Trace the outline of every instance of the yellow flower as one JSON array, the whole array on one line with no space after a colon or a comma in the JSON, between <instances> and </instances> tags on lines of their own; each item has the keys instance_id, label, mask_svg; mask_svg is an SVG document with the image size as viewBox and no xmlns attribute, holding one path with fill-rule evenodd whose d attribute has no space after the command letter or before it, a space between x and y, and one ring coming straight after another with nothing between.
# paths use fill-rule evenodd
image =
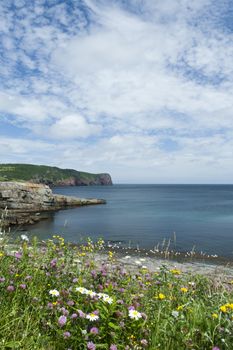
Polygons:
<instances>
[{"instance_id":1,"label":"yellow flower","mask_svg":"<svg viewBox=\"0 0 233 350\"><path fill-rule=\"evenodd\" d=\"M0 252L0 257L1 257L5 254L3 252Z\"/></svg>"},{"instance_id":2,"label":"yellow flower","mask_svg":"<svg viewBox=\"0 0 233 350\"><path fill-rule=\"evenodd\" d=\"M181 292L186 293L188 292L188 289L184 287L183 286L180 290Z\"/></svg>"},{"instance_id":3,"label":"yellow flower","mask_svg":"<svg viewBox=\"0 0 233 350\"><path fill-rule=\"evenodd\" d=\"M158 298L158 299L162 300L166 298L166 297L163 293L159 293Z\"/></svg>"},{"instance_id":4,"label":"yellow flower","mask_svg":"<svg viewBox=\"0 0 233 350\"><path fill-rule=\"evenodd\" d=\"M176 275L180 275L181 273L182 272L178 269L174 269L170 270L171 273Z\"/></svg>"},{"instance_id":5,"label":"yellow flower","mask_svg":"<svg viewBox=\"0 0 233 350\"><path fill-rule=\"evenodd\" d=\"M220 307L220 310L225 313L227 312L227 308L226 305L224 305Z\"/></svg>"},{"instance_id":6,"label":"yellow flower","mask_svg":"<svg viewBox=\"0 0 233 350\"><path fill-rule=\"evenodd\" d=\"M212 315L213 320L214 319L218 318L218 314L214 313Z\"/></svg>"},{"instance_id":7,"label":"yellow flower","mask_svg":"<svg viewBox=\"0 0 233 350\"><path fill-rule=\"evenodd\" d=\"M184 306L182 305L178 306L177 309L178 311L183 310Z\"/></svg>"}]
</instances>

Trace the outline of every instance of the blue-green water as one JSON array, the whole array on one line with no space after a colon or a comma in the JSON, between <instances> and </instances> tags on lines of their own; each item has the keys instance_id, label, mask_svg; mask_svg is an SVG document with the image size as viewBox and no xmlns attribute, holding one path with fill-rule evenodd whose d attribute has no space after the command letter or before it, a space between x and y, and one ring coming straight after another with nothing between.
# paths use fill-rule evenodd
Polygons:
<instances>
[{"instance_id":1,"label":"blue-green water","mask_svg":"<svg viewBox=\"0 0 233 350\"><path fill-rule=\"evenodd\" d=\"M174 238L174 231L176 238L176 251L190 251L194 245L196 251L203 251L209 254L216 254L227 257L233 257L233 185L115 185L111 187L96 186L90 187L57 187L53 189L54 193L91 198L103 198L107 200L107 204L103 205L84 207L60 211L51 215L50 219L27 228L30 235L35 234L42 238L47 238L56 233L63 235L68 241L78 242L82 236L90 236L94 238L102 237L106 240L120 242L128 246L130 240L132 245L150 249L166 240Z\"/></svg>"}]
</instances>

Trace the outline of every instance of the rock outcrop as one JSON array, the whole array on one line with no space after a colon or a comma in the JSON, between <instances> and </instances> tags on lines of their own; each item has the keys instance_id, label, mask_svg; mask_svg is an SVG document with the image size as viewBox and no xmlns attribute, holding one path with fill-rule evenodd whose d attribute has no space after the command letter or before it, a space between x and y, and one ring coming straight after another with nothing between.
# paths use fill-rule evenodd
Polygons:
<instances>
[{"instance_id":1,"label":"rock outcrop","mask_svg":"<svg viewBox=\"0 0 233 350\"><path fill-rule=\"evenodd\" d=\"M7 224L19 224L34 223L44 217L43 213L62 209L86 205L105 204L105 200L101 199L89 199L72 197L53 194L51 189L47 185L22 182L0 182L0 215L7 207L7 215L5 219Z\"/></svg>"}]
</instances>

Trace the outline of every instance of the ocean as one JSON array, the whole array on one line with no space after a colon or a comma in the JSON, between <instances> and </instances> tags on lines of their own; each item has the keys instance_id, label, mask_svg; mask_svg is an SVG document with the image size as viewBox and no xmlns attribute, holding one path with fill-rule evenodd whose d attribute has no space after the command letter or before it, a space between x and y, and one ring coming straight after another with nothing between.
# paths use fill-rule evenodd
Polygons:
<instances>
[{"instance_id":1,"label":"ocean","mask_svg":"<svg viewBox=\"0 0 233 350\"><path fill-rule=\"evenodd\" d=\"M157 246L161 249L167 245L170 239L170 248L182 252L189 251L193 249L197 252L204 252L208 254L214 254L233 259L233 185L115 185L113 186L68 187L53 187L53 193L89 198L103 198L107 200L107 204L103 205L80 207L73 209L62 210L51 214L48 220L42 221L32 226L28 226L24 228L30 236L36 235L42 239L48 238L55 234L61 235L70 242L79 243L88 236L95 240L99 238L125 246L153 249Z\"/></svg>"}]
</instances>

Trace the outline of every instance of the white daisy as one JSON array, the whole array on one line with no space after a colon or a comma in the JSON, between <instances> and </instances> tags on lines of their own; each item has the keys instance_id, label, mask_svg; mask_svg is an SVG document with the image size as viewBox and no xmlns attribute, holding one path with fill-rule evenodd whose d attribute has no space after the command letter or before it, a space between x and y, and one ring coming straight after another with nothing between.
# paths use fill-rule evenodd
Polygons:
<instances>
[{"instance_id":1,"label":"white daisy","mask_svg":"<svg viewBox=\"0 0 233 350\"><path fill-rule=\"evenodd\" d=\"M81 293L82 294L87 294L88 292L88 290L86 288L82 287L77 287L76 290L77 291Z\"/></svg>"},{"instance_id":2,"label":"white daisy","mask_svg":"<svg viewBox=\"0 0 233 350\"><path fill-rule=\"evenodd\" d=\"M138 319L142 318L142 314L139 312L135 310L129 310L129 316L131 319L140 320Z\"/></svg>"},{"instance_id":3,"label":"white daisy","mask_svg":"<svg viewBox=\"0 0 233 350\"><path fill-rule=\"evenodd\" d=\"M58 290L54 289L55 290L50 290L49 293L50 295L58 297L56 296L60 296L58 295L60 294Z\"/></svg>"},{"instance_id":4,"label":"white daisy","mask_svg":"<svg viewBox=\"0 0 233 350\"><path fill-rule=\"evenodd\" d=\"M108 296L103 296L103 301L109 303L107 304L112 304L113 302L113 298L112 298Z\"/></svg>"},{"instance_id":5,"label":"white daisy","mask_svg":"<svg viewBox=\"0 0 233 350\"><path fill-rule=\"evenodd\" d=\"M91 321L95 321L99 319L99 316L93 313L89 313L91 314L87 314L86 317L88 319Z\"/></svg>"},{"instance_id":6,"label":"white daisy","mask_svg":"<svg viewBox=\"0 0 233 350\"><path fill-rule=\"evenodd\" d=\"M90 296L91 297L93 297L97 295L97 293L91 290L87 290L86 294Z\"/></svg>"}]
</instances>

